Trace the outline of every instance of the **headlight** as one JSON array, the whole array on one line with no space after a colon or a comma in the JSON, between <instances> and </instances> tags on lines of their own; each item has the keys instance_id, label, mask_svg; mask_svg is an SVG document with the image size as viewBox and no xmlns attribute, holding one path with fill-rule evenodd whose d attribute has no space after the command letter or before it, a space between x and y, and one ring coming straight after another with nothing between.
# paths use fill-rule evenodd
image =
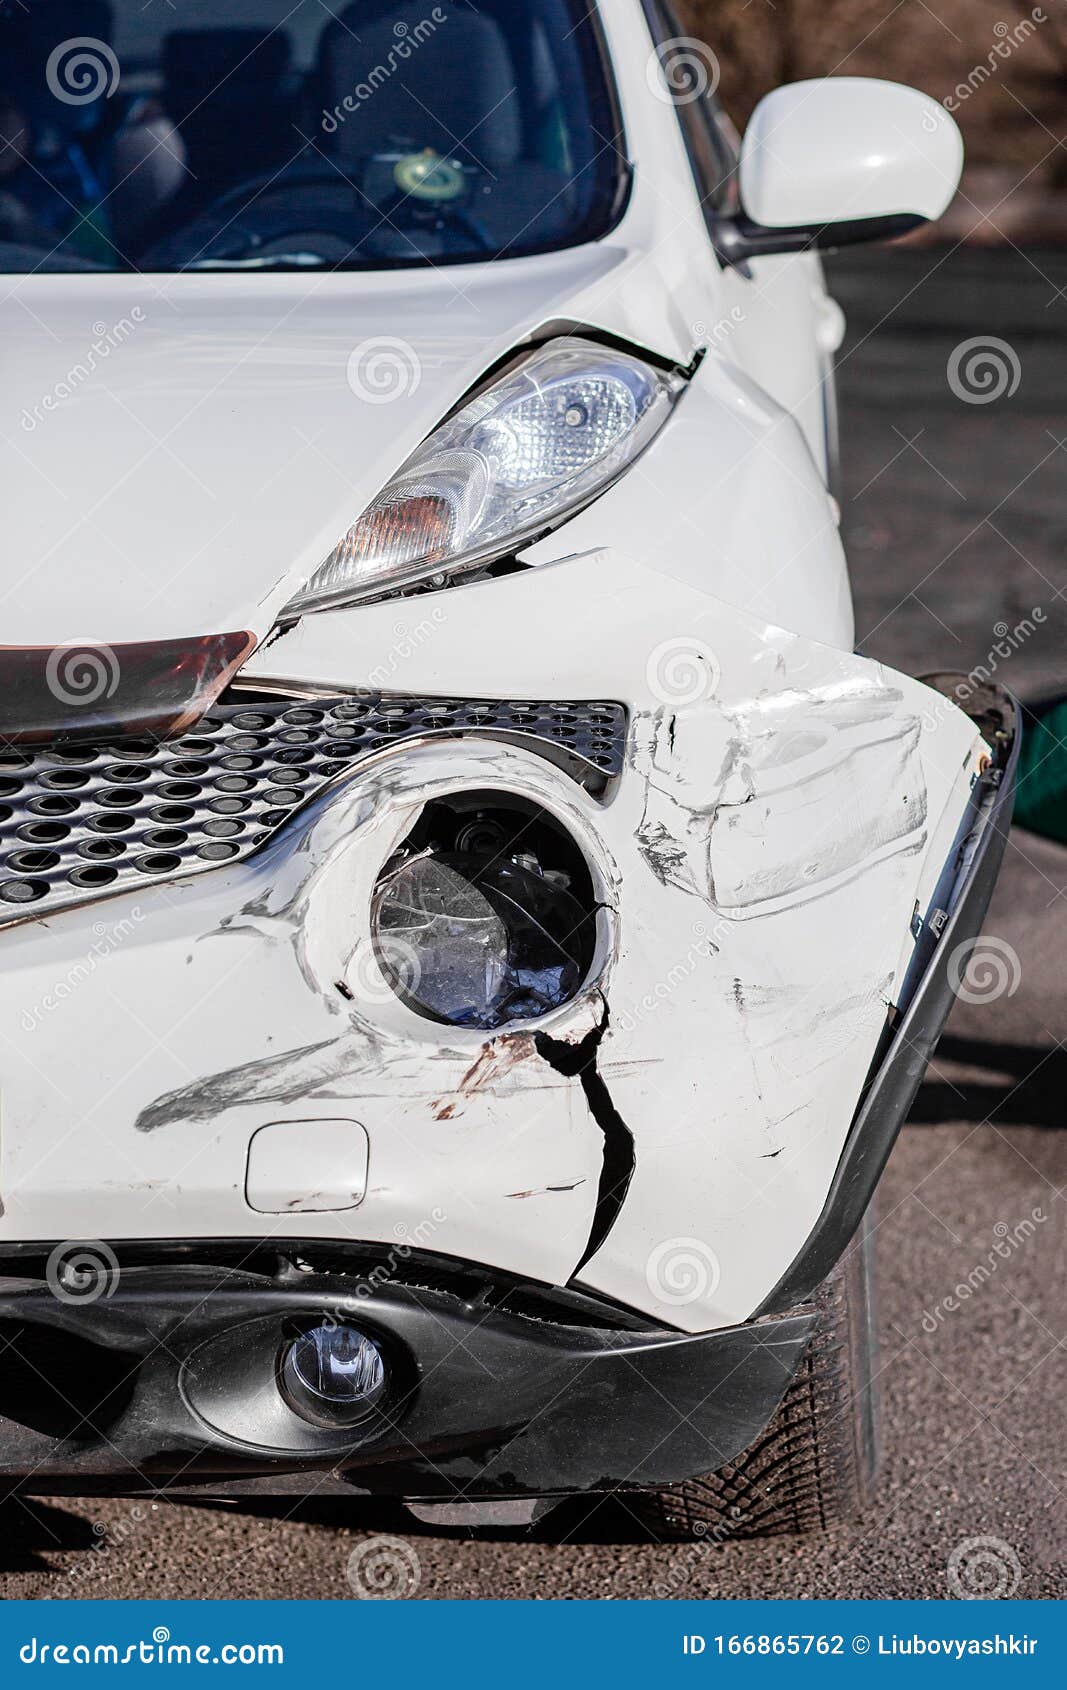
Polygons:
<instances>
[{"instance_id":1,"label":"headlight","mask_svg":"<svg viewBox=\"0 0 1067 1690\"><path fill-rule=\"evenodd\" d=\"M683 380L663 373L635 357L578 339L559 339L546 346L494 382L433 433L374 500L286 610L287 615L325 609L441 574L450 574L487 563L558 525L600 493L638 456L668 416Z\"/></svg>"}]
</instances>

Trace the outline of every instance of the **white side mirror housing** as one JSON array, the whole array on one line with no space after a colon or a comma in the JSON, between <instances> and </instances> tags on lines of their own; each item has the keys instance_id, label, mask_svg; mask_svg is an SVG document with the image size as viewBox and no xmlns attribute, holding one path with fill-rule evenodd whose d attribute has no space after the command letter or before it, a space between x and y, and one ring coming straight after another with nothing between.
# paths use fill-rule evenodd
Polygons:
<instances>
[{"instance_id":1,"label":"white side mirror housing","mask_svg":"<svg viewBox=\"0 0 1067 1690\"><path fill-rule=\"evenodd\" d=\"M877 79L836 77L785 84L760 101L744 134L740 163L740 198L744 216L763 229L825 229L823 244L833 244L832 226L906 220L916 223L941 217L958 189L964 158L963 140L954 119L937 101L910 87Z\"/></svg>"}]
</instances>

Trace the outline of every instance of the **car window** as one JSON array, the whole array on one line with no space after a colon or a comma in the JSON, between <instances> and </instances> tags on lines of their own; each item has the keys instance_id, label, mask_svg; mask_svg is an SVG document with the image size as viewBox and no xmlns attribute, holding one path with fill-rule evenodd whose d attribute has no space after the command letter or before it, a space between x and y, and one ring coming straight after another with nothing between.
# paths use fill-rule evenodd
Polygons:
<instances>
[{"instance_id":1,"label":"car window","mask_svg":"<svg viewBox=\"0 0 1067 1690\"><path fill-rule=\"evenodd\" d=\"M716 217L737 209L737 150L735 134L716 96L718 68L713 52L695 46L693 38L685 33L668 0L643 0L646 14L664 69L701 202L710 229Z\"/></svg>"},{"instance_id":2,"label":"car window","mask_svg":"<svg viewBox=\"0 0 1067 1690\"><path fill-rule=\"evenodd\" d=\"M486 259L569 246L605 234L621 209L626 180L616 102L596 15L584 0L322 0L57 0L0 0L0 269L371 268Z\"/></svg>"}]
</instances>

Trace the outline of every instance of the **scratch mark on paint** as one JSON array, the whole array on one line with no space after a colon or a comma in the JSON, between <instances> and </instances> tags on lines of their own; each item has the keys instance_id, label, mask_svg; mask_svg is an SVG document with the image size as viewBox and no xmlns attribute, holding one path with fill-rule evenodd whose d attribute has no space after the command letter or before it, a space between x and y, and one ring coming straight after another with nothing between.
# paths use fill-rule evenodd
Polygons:
<instances>
[{"instance_id":1,"label":"scratch mark on paint","mask_svg":"<svg viewBox=\"0 0 1067 1690\"><path fill-rule=\"evenodd\" d=\"M181 1122L210 1120L234 1106L261 1103L285 1104L315 1093L320 1087L347 1074L375 1065L375 1051L364 1034L350 1033L339 1038L262 1058L202 1079L162 1095L141 1111L134 1125L139 1132L150 1132Z\"/></svg>"},{"instance_id":2,"label":"scratch mark on paint","mask_svg":"<svg viewBox=\"0 0 1067 1690\"><path fill-rule=\"evenodd\" d=\"M540 1188L508 1193L504 1195L510 1199L526 1199L547 1194L567 1193L576 1189L587 1182L584 1177L562 1184L548 1185Z\"/></svg>"}]
</instances>

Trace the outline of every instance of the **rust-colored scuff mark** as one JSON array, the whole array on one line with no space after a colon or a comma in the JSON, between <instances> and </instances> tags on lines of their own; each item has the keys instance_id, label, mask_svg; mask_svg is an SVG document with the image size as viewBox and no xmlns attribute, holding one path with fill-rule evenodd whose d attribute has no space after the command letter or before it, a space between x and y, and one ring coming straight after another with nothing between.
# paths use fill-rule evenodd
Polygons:
<instances>
[{"instance_id":1,"label":"rust-colored scuff mark","mask_svg":"<svg viewBox=\"0 0 1067 1690\"><path fill-rule=\"evenodd\" d=\"M484 1090L490 1090L519 1063L536 1054L533 1036L527 1033L514 1032L504 1034L486 1043L463 1075L455 1092L436 1100L433 1106L433 1119L440 1121L453 1120L462 1109L463 1100Z\"/></svg>"}]
</instances>

